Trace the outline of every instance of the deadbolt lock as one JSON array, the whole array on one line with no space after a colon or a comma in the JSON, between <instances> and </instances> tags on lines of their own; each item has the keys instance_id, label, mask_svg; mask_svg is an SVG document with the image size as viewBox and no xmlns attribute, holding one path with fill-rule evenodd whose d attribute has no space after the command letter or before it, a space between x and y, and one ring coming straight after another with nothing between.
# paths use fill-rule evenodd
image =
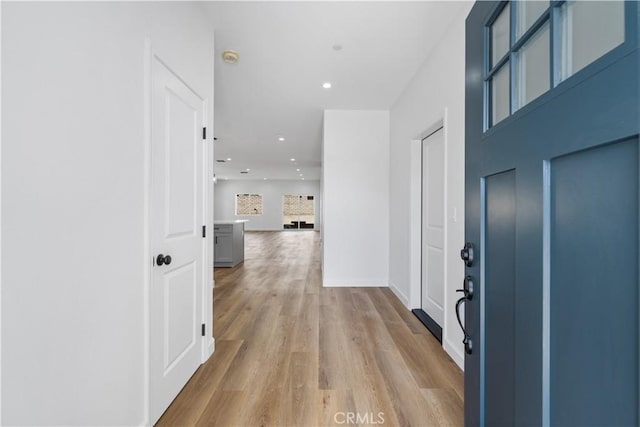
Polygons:
<instances>
[{"instance_id":1,"label":"deadbolt lock","mask_svg":"<svg viewBox=\"0 0 640 427\"><path fill-rule=\"evenodd\" d=\"M472 265L474 258L474 247L472 243L468 242L467 242L462 250L461 249L460 255L462 260L464 261L466 266L469 267Z\"/></svg>"}]
</instances>

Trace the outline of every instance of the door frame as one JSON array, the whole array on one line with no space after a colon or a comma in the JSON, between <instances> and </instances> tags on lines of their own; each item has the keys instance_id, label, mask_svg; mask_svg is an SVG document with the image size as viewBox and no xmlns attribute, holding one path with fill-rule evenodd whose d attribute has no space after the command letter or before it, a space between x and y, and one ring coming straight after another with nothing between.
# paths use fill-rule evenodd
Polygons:
<instances>
[{"instance_id":1,"label":"door frame","mask_svg":"<svg viewBox=\"0 0 640 427\"><path fill-rule=\"evenodd\" d=\"M444 214L446 203L446 193L444 184L446 180L446 158L444 150L444 126L437 127L437 123L427 131L420 142L420 169L421 173L420 192L420 217L421 215L420 248L421 255L420 264L420 299L419 308L412 309L413 313L442 345L443 337L445 307L443 299L442 312L443 310L442 324L438 324L434 318L428 313L423 306L424 300L425 268L425 231L423 227L426 213L425 204L425 175L429 173L425 168L425 143L429 145L429 139L433 137L438 132L442 131L443 137L443 160L444 164L443 175L443 207L443 245L446 245L446 236L447 222ZM446 274L446 253L445 246L443 246L443 273ZM443 281L442 286L443 294L443 298L446 292L446 281L443 276Z\"/></svg>"},{"instance_id":2,"label":"door frame","mask_svg":"<svg viewBox=\"0 0 640 427\"><path fill-rule=\"evenodd\" d=\"M409 191L410 199L409 224L410 248L409 295L405 302L411 310L421 307L422 222L422 140L441 128L443 129L444 147L444 215L445 219L444 236L444 312L442 344L443 348L461 369L464 365L464 354L459 352L456 348L447 338L447 331L453 327L448 321L447 310L451 302L448 290L449 274L447 266L449 262L449 253L448 240L450 231L448 224L451 213L448 206L449 200L449 170L448 166L449 158L449 138L448 109L446 106L436 117L428 121L429 125L419 134L410 141L410 186Z\"/></svg>"},{"instance_id":3,"label":"door frame","mask_svg":"<svg viewBox=\"0 0 640 427\"><path fill-rule=\"evenodd\" d=\"M149 37L145 37L144 44L144 72L143 81L144 91L143 96L144 114L143 112L144 184L143 222L144 236L143 258L140 263L143 267L143 333L144 337L143 348L144 385L143 390L143 408L144 420L143 425L148 425L151 418L150 409L150 327L150 291L152 278L153 256L151 249L151 209L152 175L152 64L154 57L161 59L165 57L153 46ZM203 263L203 273L201 286L202 316L201 321L205 326L206 335L201 338L201 363L205 362L213 353L215 349L215 339L212 334L213 326L213 290L214 286L213 269L213 180L206 177L213 177L213 147L211 143L213 136L213 128L209 114L209 99L205 97L203 108L203 114L204 124L207 129L208 139L203 141L202 178L203 216L207 232L206 237L202 239Z\"/></svg>"},{"instance_id":4,"label":"door frame","mask_svg":"<svg viewBox=\"0 0 640 427\"><path fill-rule=\"evenodd\" d=\"M2 423L2 355L2 314L1 316L2 310L1 298L0 301L0 426ZM2 109L0 104L0 225L2 222L2 197L1 193L2 183L1 163L2 157L2 134L1 130L2 116ZM0 244L0 295L2 295L2 245ZM1 100L2 86L2 68L0 65L0 98ZM2 22L2 3L0 0L0 22ZM2 36L0 30L0 59L1 57ZM0 242L2 241L2 229L0 226Z\"/></svg>"}]
</instances>

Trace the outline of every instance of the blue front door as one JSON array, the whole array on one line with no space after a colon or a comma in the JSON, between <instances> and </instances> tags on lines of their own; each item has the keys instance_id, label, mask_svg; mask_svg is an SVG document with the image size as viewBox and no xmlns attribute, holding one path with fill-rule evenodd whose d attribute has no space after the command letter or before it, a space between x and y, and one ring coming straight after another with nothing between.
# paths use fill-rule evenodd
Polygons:
<instances>
[{"instance_id":1,"label":"blue front door","mask_svg":"<svg viewBox=\"0 0 640 427\"><path fill-rule=\"evenodd\" d=\"M467 261L466 274L474 286L465 305L467 340L465 366L465 421L466 425L507 426L542 425L575 426L602 425L610 426L639 425L639 413L639 216L639 99L638 2L517 2L477 2L468 16L466 30L466 240L473 245L472 259Z\"/></svg>"}]
</instances>

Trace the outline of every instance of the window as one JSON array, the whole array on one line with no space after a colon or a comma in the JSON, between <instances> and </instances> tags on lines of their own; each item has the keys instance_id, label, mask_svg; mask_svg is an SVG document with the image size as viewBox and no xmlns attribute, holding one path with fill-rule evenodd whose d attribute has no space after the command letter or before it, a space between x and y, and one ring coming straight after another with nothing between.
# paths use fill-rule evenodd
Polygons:
<instances>
[{"instance_id":1,"label":"window","mask_svg":"<svg viewBox=\"0 0 640 427\"><path fill-rule=\"evenodd\" d=\"M485 129L492 127L519 109L525 106L577 72L587 66L624 42L625 34L625 3L621 1L579 1L520 0L501 3L488 22L485 33L485 100L486 118Z\"/></svg>"},{"instance_id":2,"label":"window","mask_svg":"<svg viewBox=\"0 0 640 427\"><path fill-rule=\"evenodd\" d=\"M263 200L262 195L258 194L236 194L235 212L236 216L261 215L263 214Z\"/></svg>"},{"instance_id":3,"label":"window","mask_svg":"<svg viewBox=\"0 0 640 427\"><path fill-rule=\"evenodd\" d=\"M560 79L564 80L594 61L606 53L624 42L624 3L619 1L602 2L598 1L568 1L560 7L560 28L562 60L560 67Z\"/></svg>"},{"instance_id":4,"label":"window","mask_svg":"<svg viewBox=\"0 0 640 427\"><path fill-rule=\"evenodd\" d=\"M518 51L515 56L516 70L516 81L514 105L514 110L521 108L550 89L550 55L549 51L550 35L549 24L547 23L540 30L536 31Z\"/></svg>"},{"instance_id":5,"label":"window","mask_svg":"<svg viewBox=\"0 0 640 427\"><path fill-rule=\"evenodd\" d=\"M285 195L283 198L283 229L313 229L315 220L315 205L314 196L310 195Z\"/></svg>"}]
</instances>

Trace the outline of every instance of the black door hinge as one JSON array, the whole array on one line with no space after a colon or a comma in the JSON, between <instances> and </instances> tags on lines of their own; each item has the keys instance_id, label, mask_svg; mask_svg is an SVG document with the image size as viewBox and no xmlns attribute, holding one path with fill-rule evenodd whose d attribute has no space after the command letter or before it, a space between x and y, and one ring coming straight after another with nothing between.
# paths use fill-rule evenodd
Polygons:
<instances>
[{"instance_id":1,"label":"black door hinge","mask_svg":"<svg viewBox=\"0 0 640 427\"><path fill-rule=\"evenodd\" d=\"M206 238L206 225L203 225L202 228L202 237L205 238Z\"/></svg>"},{"instance_id":2,"label":"black door hinge","mask_svg":"<svg viewBox=\"0 0 640 427\"><path fill-rule=\"evenodd\" d=\"M206 127L203 127L203 140L206 140Z\"/></svg>"},{"instance_id":3,"label":"black door hinge","mask_svg":"<svg viewBox=\"0 0 640 427\"><path fill-rule=\"evenodd\" d=\"M206 325L203 323L201 328L202 332L202 336L204 337L206 333Z\"/></svg>"}]
</instances>

